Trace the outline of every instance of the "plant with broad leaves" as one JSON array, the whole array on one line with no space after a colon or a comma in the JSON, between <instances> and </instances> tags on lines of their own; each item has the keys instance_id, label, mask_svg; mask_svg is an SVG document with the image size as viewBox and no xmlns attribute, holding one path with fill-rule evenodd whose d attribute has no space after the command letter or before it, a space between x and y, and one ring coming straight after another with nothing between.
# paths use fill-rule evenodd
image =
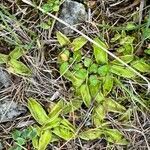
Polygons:
<instances>
[{"instance_id":1,"label":"plant with broad leaves","mask_svg":"<svg viewBox=\"0 0 150 150\"><path fill-rule=\"evenodd\" d=\"M60 74L70 81L72 83L78 94L80 93L81 96L85 105L89 108L91 101L92 98L95 98L97 102L100 102L103 97L107 97L112 90L114 86L114 82L115 78L120 77L124 78L133 79L136 77L136 74L127 67L123 65L117 60L114 60L116 59L110 61L108 58L108 54L100 48L97 46L93 44L92 46L93 50L93 59L88 57L82 56L82 50L87 41L84 37L78 37L71 42L70 39L60 32L57 32L57 38L60 45L64 47L65 45L65 50L62 51L58 57L58 62L60 65ZM114 42L119 41L122 48L124 48L119 57L121 60L128 64L129 64L138 71L142 72L143 73L148 73L150 69L149 65L144 62L144 60L138 59L133 55L133 44L134 38L132 37L128 37L124 31L120 34L118 32L110 42ZM108 49L108 43L104 42L98 38L95 38L94 41L101 45L103 47L107 49ZM92 85L95 80L99 84L93 85Z\"/></svg>"},{"instance_id":2,"label":"plant with broad leaves","mask_svg":"<svg viewBox=\"0 0 150 150\"><path fill-rule=\"evenodd\" d=\"M109 122L107 120L107 114L111 113L120 117L120 120L123 120L128 117L128 110L122 105L117 101L111 98L110 99L110 94L116 84L116 80L119 78L135 79L136 74L125 66L115 59L113 60L109 60L108 54L96 45L92 45L93 52L91 57L87 56L83 56L84 48L87 42L83 37L78 37L72 41L67 37L63 34L59 32L57 36L58 41L64 50L63 50L58 57L58 63L60 66L60 74L71 82L75 90L76 96L81 96L82 100L86 107L90 107L92 102L93 105L92 118L93 125L97 128L95 129L90 129L83 132L79 134L80 138L86 140L90 140L100 138L105 138L108 142L122 145L126 145L128 143L123 136L121 132L116 129L112 129ZM133 45L134 37L129 36L128 37L124 31L121 34L117 33L111 41L112 43L116 42L120 42L120 48L118 49L119 53L120 53L118 57L123 61L142 73L148 73L150 69L148 64L143 60L138 58L133 55L134 50ZM98 38L96 38L93 40L105 48L108 49L108 44ZM67 48L67 53L65 52ZM127 114L125 117L124 114Z\"/></svg>"},{"instance_id":3,"label":"plant with broad leaves","mask_svg":"<svg viewBox=\"0 0 150 150\"><path fill-rule=\"evenodd\" d=\"M26 76L30 76L31 74L31 70L23 63L18 59L23 56L25 54L26 54L27 51L19 47L17 47L12 51L11 51L9 55L1 54L0 55L0 64L6 64L8 71L10 71L12 73L19 75Z\"/></svg>"},{"instance_id":4,"label":"plant with broad leaves","mask_svg":"<svg viewBox=\"0 0 150 150\"><path fill-rule=\"evenodd\" d=\"M64 118L60 117L63 112L64 114L68 113L77 109L81 106L82 103L76 100L67 104L63 104L65 103L61 100L57 103L53 105L50 109L49 113L47 113L39 103L35 99L31 98L29 98L28 103L28 107L32 116L36 120L39 125L37 126L36 124L35 128L37 129L37 136L32 139L32 143L35 149L40 150L45 150L50 142L58 141L60 138L66 140L72 139L75 137L75 133L76 129L69 121ZM79 103L74 103L77 102Z\"/></svg>"},{"instance_id":5,"label":"plant with broad leaves","mask_svg":"<svg viewBox=\"0 0 150 150\"><path fill-rule=\"evenodd\" d=\"M8 150L22 150L22 147L26 145L27 142L33 139L37 136L37 133L36 128L30 127L28 128L27 128L21 131L22 130L16 130L12 132L12 137L15 142L14 145Z\"/></svg>"},{"instance_id":6,"label":"plant with broad leaves","mask_svg":"<svg viewBox=\"0 0 150 150\"><path fill-rule=\"evenodd\" d=\"M113 143L125 145L125 142L127 145L127 141L123 138L123 134L119 131L115 129L111 129L109 125L109 122L104 121L106 113L109 112L115 112L120 113L125 112L126 109L118 103L113 100L109 99L108 99L106 103L105 101L101 102L101 105L98 105L94 108L92 116L94 125L98 128L95 128L84 131L82 131L77 134L76 133L77 130L74 125L70 123L67 119L61 117L63 116L60 115L65 114L74 111L81 107L82 101L76 100L74 100L67 104L61 100L54 104L50 109L49 113L46 113L46 112L40 104L35 99L31 98L28 101L28 107L33 117L37 122L40 125L35 125L34 128L35 128L37 132L36 136L32 139L32 143L35 149L40 150L44 150L47 148L48 144L61 139L68 140L79 137L80 138L84 140L92 140L102 138L104 138L110 142ZM112 132L115 131L114 133Z\"/></svg>"},{"instance_id":7,"label":"plant with broad leaves","mask_svg":"<svg viewBox=\"0 0 150 150\"><path fill-rule=\"evenodd\" d=\"M47 3L43 4L42 9L43 7L43 10L47 12L52 12L50 13L55 12L59 11L60 4L60 0L48 0Z\"/></svg>"}]
</instances>

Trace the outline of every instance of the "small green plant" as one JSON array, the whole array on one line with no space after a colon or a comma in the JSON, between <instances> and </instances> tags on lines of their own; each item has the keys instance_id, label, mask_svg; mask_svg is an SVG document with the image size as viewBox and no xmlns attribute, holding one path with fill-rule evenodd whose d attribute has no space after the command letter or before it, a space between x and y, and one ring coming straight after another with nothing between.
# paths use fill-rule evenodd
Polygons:
<instances>
[{"instance_id":1,"label":"small green plant","mask_svg":"<svg viewBox=\"0 0 150 150\"><path fill-rule=\"evenodd\" d=\"M41 7L47 12L55 12L59 11L60 1L61 0L48 0L47 3L46 3Z\"/></svg>"},{"instance_id":2,"label":"small green plant","mask_svg":"<svg viewBox=\"0 0 150 150\"><path fill-rule=\"evenodd\" d=\"M32 143L34 148L38 150L45 150L47 146L50 142L58 141L59 139L60 138L66 140L67 140L71 139L75 137L75 127L66 119L61 116L62 113L67 113L80 107L81 103L78 102L80 101L74 101L75 106L72 105L72 103L65 105L62 100L52 106L48 114L46 112L39 103L35 99L31 98L29 98L28 103L28 107L32 115L39 125L40 126L36 126L38 133L36 137L32 139Z\"/></svg>"},{"instance_id":3,"label":"small green plant","mask_svg":"<svg viewBox=\"0 0 150 150\"><path fill-rule=\"evenodd\" d=\"M8 150L22 150L23 148L27 143L27 142L31 140L35 137L36 137L37 133L36 129L34 128L30 128L32 127L28 128L27 128L21 131L22 130L16 130L12 132L12 137L15 143L13 144L15 145Z\"/></svg>"},{"instance_id":4,"label":"small green plant","mask_svg":"<svg viewBox=\"0 0 150 150\"><path fill-rule=\"evenodd\" d=\"M77 38L71 43L68 38L63 35L59 31L57 34L57 38L61 46L65 46L65 47L60 54L58 58L58 62L60 65L60 74L71 82L77 94L81 96L86 106L89 107L93 98L99 103L103 99L108 98L109 94L113 89L116 85L115 81L119 78L125 78L134 80L136 78L136 74L116 60L108 60L108 54L97 46L92 44L93 54L89 57L83 56L82 51L83 47L87 41L82 37ZM118 48L123 50L121 51L119 50L121 56L117 56L126 63L130 65L137 70L143 73L150 73L150 66L144 59L140 59L134 56L133 42L134 38L127 36L125 32L120 33L122 34L117 33L111 41L112 43L120 41L120 48ZM108 49L108 45L104 42L99 39L98 37L93 40L98 43L103 47Z\"/></svg>"},{"instance_id":5,"label":"small green plant","mask_svg":"<svg viewBox=\"0 0 150 150\"><path fill-rule=\"evenodd\" d=\"M17 47L12 51L10 52L11 53L7 55L3 54L0 53L0 64L6 64L6 66L9 72L19 75L28 76L32 75L31 74L31 70L23 63L18 59L23 56L26 52L26 51L21 48Z\"/></svg>"},{"instance_id":6,"label":"small green plant","mask_svg":"<svg viewBox=\"0 0 150 150\"><path fill-rule=\"evenodd\" d=\"M84 131L77 132L78 128L75 126L62 116L69 113L79 109L81 107L82 101L74 100L70 102L66 103L61 100L54 104L50 109L49 113L46 113L46 112L39 103L35 99L31 98L29 98L28 103L28 107L32 115L39 125L34 126L38 132L36 137L32 139L32 143L34 148L38 150L45 150L49 143L55 142L61 140L61 139L66 140L70 140L76 138L80 138L84 140L92 140L101 138L105 138L108 142L113 143L124 145L128 143L124 138L121 132L116 129L111 129L109 126L109 122L105 123L101 121L101 125L99 125L95 128L94 128ZM125 108L112 100L108 100L107 104L105 105L109 105L110 111L119 112L125 111ZM96 119L96 117L100 120L99 115L102 119L102 115L101 113L103 110L105 114L105 110L101 109L101 107L96 107L93 112L93 118Z\"/></svg>"}]
</instances>

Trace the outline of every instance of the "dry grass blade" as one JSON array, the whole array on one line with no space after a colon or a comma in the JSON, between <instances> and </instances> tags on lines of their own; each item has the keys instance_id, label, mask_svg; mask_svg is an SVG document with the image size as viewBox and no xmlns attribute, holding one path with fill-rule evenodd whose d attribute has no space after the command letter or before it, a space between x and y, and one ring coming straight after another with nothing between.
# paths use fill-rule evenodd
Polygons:
<instances>
[{"instance_id":1,"label":"dry grass blade","mask_svg":"<svg viewBox=\"0 0 150 150\"><path fill-rule=\"evenodd\" d=\"M22 0L23 2L35 8L36 8L42 12L45 13L54 19L61 23L65 25L79 34L85 38L90 42L94 44L106 52L111 56L117 60L125 66L127 67L137 75L147 82L148 89L146 90L148 90L147 93L149 93L150 91L150 83L147 78L134 69L123 61L118 57L109 51L105 48L103 47L99 44L83 33L77 29L72 26L71 26L67 23L57 17L50 13L46 12L41 7L37 6L36 6L30 1L26 0Z\"/></svg>"}]
</instances>

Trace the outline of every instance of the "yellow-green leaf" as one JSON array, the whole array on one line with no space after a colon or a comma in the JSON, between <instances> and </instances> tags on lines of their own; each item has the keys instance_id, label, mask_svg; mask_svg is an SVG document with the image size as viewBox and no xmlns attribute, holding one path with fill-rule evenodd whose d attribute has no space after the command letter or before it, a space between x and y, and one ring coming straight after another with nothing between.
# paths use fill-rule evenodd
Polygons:
<instances>
[{"instance_id":1,"label":"yellow-green leaf","mask_svg":"<svg viewBox=\"0 0 150 150\"><path fill-rule=\"evenodd\" d=\"M104 77L103 86L103 94L106 96L109 94L112 89L113 85L113 77L110 75L108 75Z\"/></svg>"},{"instance_id":2,"label":"yellow-green leaf","mask_svg":"<svg viewBox=\"0 0 150 150\"><path fill-rule=\"evenodd\" d=\"M116 129L105 129L104 131L106 138L107 141L115 144L123 145L127 145L128 143L128 142L124 137L122 133Z\"/></svg>"},{"instance_id":3,"label":"yellow-green leaf","mask_svg":"<svg viewBox=\"0 0 150 150\"><path fill-rule=\"evenodd\" d=\"M150 73L150 64L147 63L143 60L138 60L133 62L132 62L131 66L137 70L143 73Z\"/></svg>"},{"instance_id":4,"label":"yellow-green leaf","mask_svg":"<svg viewBox=\"0 0 150 150\"><path fill-rule=\"evenodd\" d=\"M59 42L61 46L64 46L69 44L70 42L69 38L66 37L68 36L66 36L60 32L57 32L56 34L58 42Z\"/></svg>"},{"instance_id":5,"label":"yellow-green leaf","mask_svg":"<svg viewBox=\"0 0 150 150\"><path fill-rule=\"evenodd\" d=\"M65 140L68 140L74 138L75 134L71 131L62 125L60 125L60 126L53 129L52 132L56 135Z\"/></svg>"},{"instance_id":6,"label":"yellow-green leaf","mask_svg":"<svg viewBox=\"0 0 150 150\"><path fill-rule=\"evenodd\" d=\"M8 55L2 54L0 52L0 64L7 63L8 59Z\"/></svg>"},{"instance_id":7,"label":"yellow-green leaf","mask_svg":"<svg viewBox=\"0 0 150 150\"><path fill-rule=\"evenodd\" d=\"M104 108L109 112L123 113L126 111L126 108L120 104L116 101L112 99L106 99L103 103Z\"/></svg>"},{"instance_id":8,"label":"yellow-green leaf","mask_svg":"<svg viewBox=\"0 0 150 150\"><path fill-rule=\"evenodd\" d=\"M34 149L38 149L39 145L39 137L37 136L33 138L32 139L32 144L34 148Z\"/></svg>"},{"instance_id":9,"label":"yellow-green leaf","mask_svg":"<svg viewBox=\"0 0 150 150\"><path fill-rule=\"evenodd\" d=\"M126 121L131 120L131 116L132 116L133 109L129 108L126 112L122 114L119 118L120 121Z\"/></svg>"},{"instance_id":10,"label":"yellow-green leaf","mask_svg":"<svg viewBox=\"0 0 150 150\"><path fill-rule=\"evenodd\" d=\"M121 56L120 59L126 63L130 63L134 58L134 56L132 55L124 55L126 56ZM110 63L118 65L124 65L118 61L118 60L114 60Z\"/></svg>"},{"instance_id":11,"label":"yellow-green leaf","mask_svg":"<svg viewBox=\"0 0 150 150\"><path fill-rule=\"evenodd\" d=\"M115 65L113 65L112 64L111 69L110 71L115 74L122 77L127 78L134 78L136 76L135 73L126 67Z\"/></svg>"},{"instance_id":12,"label":"yellow-green leaf","mask_svg":"<svg viewBox=\"0 0 150 150\"><path fill-rule=\"evenodd\" d=\"M72 100L66 104L63 108L63 114L66 114L70 112L74 112L74 111L79 109L81 106L83 102L81 101L83 100L74 99Z\"/></svg>"},{"instance_id":13,"label":"yellow-green leaf","mask_svg":"<svg viewBox=\"0 0 150 150\"><path fill-rule=\"evenodd\" d=\"M13 73L20 75L26 76L30 76L31 75L31 71L26 65L21 62L16 60L17 59L11 59L8 63L9 67L8 70Z\"/></svg>"},{"instance_id":14,"label":"yellow-green leaf","mask_svg":"<svg viewBox=\"0 0 150 150\"><path fill-rule=\"evenodd\" d=\"M96 45L94 44L93 46L95 59L98 64L107 64L108 62L108 54L103 50ZM95 38L94 41L98 43L100 45L106 49L108 49L108 46L98 38Z\"/></svg>"},{"instance_id":15,"label":"yellow-green leaf","mask_svg":"<svg viewBox=\"0 0 150 150\"><path fill-rule=\"evenodd\" d=\"M9 57L12 59L18 59L26 53L27 52L23 49L19 47L17 47L12 51L10 52Z\"/></svg>"},{"instance_id":16,"label":"yellow-green leaf","mask_svg":"<svg viewBox=\"0 0 150 150\"><path fill-rule=\"evenodd\" d=\"M49 116L50 120L54 120L55 118L59 118L58 117L62 111L63 109L64 104L62 100L61 100L56 104L55 105L51 110L48 116Z\"/></svg>"},{"instance_id":17,"label":"yellow-green leaf","mask_svg":"<svg viewBox=\"0 0 150 150\"><path fill-rule=\"evenodd\" d=\"M53 118L53 120L50 119L47 123L43 125L41 129L44 130L46 130L54 128L59 126L62 120L61 118Z\"/></svg>"},{"instance_id":18,"label":"yellow-green leaf","mask_svg":"<svg viewBox=\"0 0 150 150\"><path fill-rule=\"evenodd\" d=\"M70 54L69 50L64 50L59 56L60 61L64 62L65 62L69 60L69 56ZM62 62L60 62L60 63L61 63Z\"/></svg>"},{"instance_id":19,"label":"yellow-green leaf","mask_svg":"<svg viewBox=\"0 0 150 150\"><path fill-rule=\"evenodd\" d=\"M101 88L100 89L101 85L100 81L96 75L90 75L89 80L88 78L89 82L89 87L90 93L92 98L96 100L98 103L103 100L103 95L100 90Z\"/></svg>"},{"instance_id":20,"label":"yellow-green leaf","mask_svg":"<svg viewBox=\"0 0 150 150\"><path fill-rule=\"evenodd\" d=\"M69 65L68 62L65 62L61 64L60 69L60 74L62 75L67 79L73 83L76 79L72 73L69 69Z\"/></svg>"},{"instance_id":21,"label":"yellow-green leaf","mask_svg":"<svg viewBox=\"0 0 150 150\"><path fill-rule=\"evenodd\" d=\"M52 134L50 130L45 130L44 132L43 130L43 134L42 132L39 140L39 145L38 150L45 150L49 143L50 143L52 138Z\"/></svg>"},{"instance_id":22,"label":"yellow-green leaf","mask_svg":"<svg viewBox=\"0 0 150 150\"><path fill-rule=\"evenodd\" d=\"M80 90L80 91L83 101L87 107L89 107L91 103L91 95L90 94L88 85L85 84L81 85Z\"/></svg>"},{"instance_id":23,"label":"yellow-green leaf","mask_svg":"<svg viewBox=\"0 0 150 150\"><path fill-rule=\"evenodd\" d=\"M72 44L71 42L71 48L72 46L73 51L77 51L83 47L87 42L87 38L86 40L85 38L81 36L73 40Z\"/></svg>"},{"instance_id":24,"label":"yellow-green leaf","mask_svg":"<svg viewBox=\"0 0 150 150\"><path fill-rule=\"evenodd\" d=\"M48 122L49 118L47 115L45 111L42 107L35 99L31 98L29 98L28 101L28 107L30 111L30 112L33 117L38 123L42 125Z\"/></svg>"},{"instance_id":25,"label":"yellow-green leaf","mask_svg":"<svg viewBox=\"0 0 150 150\"><path fill-rule=\"evenodd\" d=\"M62 119L61 123L64 127L64 128L68 129L73 132L75 132L75 127L66 119Z\"/></svg>"},{"instance_id":26,"label":"yellow-green leaf","mask_svg":"<svg viewBox=\"0 0 150 150\"><path fill-rule=\"evenodd\" d=\"M103 132L99 129L89 129L89 130L81 132L79 135L80 138L84 140L88 140L86 141L90 140L94 140L97 139L102 138Z\"/></svg>"},{"instance_id":27,"label":"yellow-green leaf","mask_svg":"<svg viewBox=\"0 0 150 150\"><path fill-rule=\"evenodd\" d=\"M98 104L98 106L94 108L92 117L93 119L94 124L96 127L100 127L104 120L106 113L105 108L102 106L104 105Z\"/></svg>"}]
</instances>

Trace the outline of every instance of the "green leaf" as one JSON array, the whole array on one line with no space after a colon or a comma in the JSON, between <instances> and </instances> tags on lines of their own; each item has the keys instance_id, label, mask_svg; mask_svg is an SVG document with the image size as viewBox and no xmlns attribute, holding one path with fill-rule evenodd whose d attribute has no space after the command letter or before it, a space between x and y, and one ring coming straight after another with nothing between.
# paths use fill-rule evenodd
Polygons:
<instances>
[{"instance_id":1,"label":"green leaf","mask_svg":"<svg viewBox=\"0 0 150 150\"><path fill-rule=\"evenodd\" d=\"M11 59L8 63L9 67L8 70L13 73L20 75L26 76L30 76L31 75L31 71L26 65L21 62L14 59Z\"/></svg>"},{"instance_id":2,"label":"green leaf","mask_svg":"<svg viewBox=\"0 0 150 150\"><path fill-rule=\"evenodd\" d=\"M34 138L37 134L37 132L36 128L30 127L27 128L22 131L21 137L25 139L30 139Z\"/></svg>"},{"instance_id":3,"label":"green leaf","mask_svg":"<svg viewBox=\"0 0 150 150\"><path fill-rule=\"evenodd\" d=\"M133 44L133 42L135 38L135 37L130 36L126 36L120 40L120 45L124 45L123 46L126 44Z\"/></svg>"},{"instance_id":4,"label":"green leaf","mask_svg":"<svg viewBox=\"0 0 150 150\"><path fill-rule=\"evenodd\" d=\"M123 51L123 55L132 55L134 51L134 49L133 44L124 44L123 46L125 50Z\"/></svg>"},{"instance_id":5,"label":"green leaf","mask_svg":"<svg viewBox=\"0 0 150 150\"><path fill-rule=\"evenodd\" d=\"M80 138L87 141L89 140L93 140L102 138L103 132L99 129L89 129L89 130L81 132L79 135Z\"/></svg>"},{"instance_id":6,"label":"green leaf","mask_svg":"<svg viewBox=\"0 0 150 150\"><path fill-rule=\"evenodd\" d=\"M43 29L46 30L50 29L51 27L51 25L45 22L41 22L39 26Z\"/></svg>"},{"instance_id":7,"label":"green leaf","mask_svg":"<svg viewBox=\"0 0 150 150\"><path fill-rule=\"evenodd\" d=\"M26 141L24 138L18 137L16 140L19 145L23 145L27 142Z\"/></svg>"},{"instance_id":8,"label":"green leaf","mask_svg":"<svg viewBox=\"0 0 150 150\"><path fill-rule=\"evenodd\" d=\"M32 138L32 144L34 149L38 149L39 145L39 137L35 136L37 137Z\"/></svg>"},{"instance_id":9,"label":"green leaf","mask_svg":"<svg viewBox=\"0 0 150 150\"><path fill-rule=\"evenodd\" d=\"M88 75L88 73L86 69L82 69L82 68L78 70L73 73L72 72L72 77L73 75L74 79L72 79L72 83L74 87L75 88L76 88L80 87L83 82L84 82Z\"/></svg>"},{"instance_id":10,"label":"green leaf","mask_svg":"<svg viewBox=\"0 0 150 150\"><path fill-rule=\"evenodd\" d=\"M75 131L75 127L66 119L62 119L61 124L62 124L64 128L68 129L74 133Z\"/></svg>"},{"instance_id":11,"label":"green leaf","mask_svg":"<svg viewBox=\"0 0 150 150\"><path fill-rule=\"evenodd\" d=\"M125 121L125 122L129 120L131 120L131 116L132 116L133 109L129 108L125 113L120 116L119 121Z\"/></svg>"},{"instance_id":12,"label":"green leaf","mask_svg":"<svg viewBox=\"0 0 150 150\"><path fill-rule=\"evenodd\" d=\"M43 131L40 137L39 141L38 150L45 150L47 146L51 141L52 137L52 134L50 130L46 130L44 131Z\"/></svg>"},{"instance_id":13,"label":"green leaf","mask_svg":"<svg viewBox=\"0 0 150 150\"><path fill-rule=\"evenodd\" d=\"M85 38L81 36L73 40L72 44L71 42L71 46L73 50L73 51L77 51L81 49L87 42L87 38L86 40Z\"/></svg>"},{"instance_id":14,"label":"green leaf","mask_svg":"<svg viewBox=\"0 0 150 150\"><path fill-rule=\"evenodd\" d=\"M63 75L68 71L69 67L69 66L68 62L65 62L61 64L60 69L60 74Z\"/></svg>"},{"instance_id":15,"label":"green leaf","mask_svg":"<svg viewBox=\"0 0 150 150\"><path fill-rule=\"evenodd\" d=\"M95 75L90 75L89 79L89 83L91 86L95 86L99 85L100 81L99 81L97 76Z\"/></svg>"},{"instance_id":16,"label":"green leaf","mask_svg":"<svg viewBox=\"0 0 150 150\"><path fill-rule=\"evenodd\" d=\"M84 65L85 67L89 67L92 63L92 59L86 57L84 60Z\"/></svg>"},{"instance_id":17,"label":"green leaf","mask_svg":"<svg viewBox=\"0 0 150 150\"><path fill-rule=\"evenodd\" d=\"M83 67L82 63L75 63L73 66L73 70L76 71L77 71L83 68Z\"/></svg>"},{"instance_id":18,"label":"green leaf","mask_svg":"<svg viewBox=\"0 0 150 150\"><path fill-rule=\"evenodd\" d=\"M110 66L108 65L104 65L100 67L99 66L98 70L97 70L99 75L101 76L105 76L109 73L110 69Z\"/></svg>"},{"instance_id":19,"label":"green leaf","mask_svg":"<svg viewBox=\"0 0 150 150\"><path fill-rule=\"evenodd\" d=\"M80 69L74 73L75 77L79 79L83 79L83 81L87 78L88 74L87 70L85 69L81 69L83 68Z\"/></svg>"},{"instance_id":20,"label":"green leaf","mask_svg":"<svg viewBox=\"0 0 150 150\"><path fill-rule=\"evenodd\" d=\"M59 118L58 117L62 111L63 109L64 104L62 100L61 100L56 104L55 105L51 110L48 116L50 119L50 120L54 120L55 118Z\"/></svg>"},{"instance_id":21,"label":"green leaf","mask_svg":"<svg viewBox=\"0 0 150 150\"><path fill-rule=\"evenodd\" d=\"M84 84L82 86L81 84L80 91L84 104L88 107L89 107L91 103L91 95L90 94L88 85Z\"/></svg>"},{"instance_id":22,"label":"green leaf","mask_svg":"<svg viewBox=\"0 0 150 150\"><path fill-rule=\"evenodd\" d=\"M7 63L8 59L8 55L2 54L0 52L0 64Z\"/></svg>"},{"instance_id":23,"label":"green leaf","mask_svg":"<svg viewBox=\"0 0 150 150\"><path fill-rule=\"evenodd\" d=\"M143 36L145 40L150 39L150 28L144 28L143 31Z\"/></svg>"},{"instance_id":24,"label":"green leaf","mask_svg":"<svg viewBox=\"0 0 150 150\"><path fill-rule=\"evenodd\" d=\"M113 43L117 41L121 38L121 34L117 33L117 35L116 33L112 39L111 38L111 43Z\"/></svg>"},{"instance_id":25,"label":"green leaf","mask_svg":"<svg viewBox=\"0 0 150 150\"><path fill-rule=\"evenodd\" d=\"M124 55L126 56L121 56L120 59L126 63L128 64L129 63L134 59L134 56L132 55ZM112 64L119 65L124 65L117 60L115 60L111 62Z\"/></svg>"},{"instance_id":26,"label":"green leaf","mask_svg":"<svg viewBox=\"0 0 150 150\"><path fill-rule=\"evenodd\" d=\"M12 51L10 52L9 57L12 59L18 59L25 54L26 54L27 50L26 52L23 48L17 47Z\"/></svg>"},{"instance_id":27,"label":"green leaf","mask_svg":"<svg viewBox=\"0 0 150 150\"><path fill-rule=\"evenodd\" d=\"M94 63L92 64L91 65L88 70L89 70L89 73L97 73L98 69L98 65Z\"/></svg>"},{"instance_id":28,"label":"green leaf","mask_svg":"<svg viewBox=\"0 0 150 150\"><path fill-rule=\"evenodd\" d=\"M93 118L93 122L96 127L100 127L102 124L104 120L106 113L106 111L104 107L102 106L104 105L98 104L99 105L94 108L92 118Z\"/></svg>"},{"instance_id":29,"label":"green leaf","mask_svg":"<svg viewBox=\"0 0 150 150\"><path fill-rule=\"evenodd\" d=\"M59 9L60 4L60 0L48 0L47 3L46 3L42 6L42 10L43 8L45 12L52 12L50 13L54 12L57 12Z\"/></svg>"},{"instance_id":30,"label":"green leaf","mask_svg":"<svg viewBox=\"0 0 150 150\"><path fill-rule=\"evenodd\" d=\"M70 42L69 38L66 37L68 36L66 36L60 32L56 32L57 39L61 46L69 45L70 43Z\"/></svg>"},{"instance_id":31,"label":"green leaf","mask_svg":"<svg viewBox=\"0 0 150 150\"><path fill-rule=\"evenodd\" d=\"M112 99L105 99L105 102L104 100L103 105L106 111L107 110L109 112L122 113L124 113L126 110L127 109L116 101Z\"/></svg>"},{"instance_id":32,"label":"green leaf","mask_svg":"<svg viewBox=\"0 0 150 150\"><path fill-rule=\"evenodd\" d=\"M98 93L100 89L100 82L97 77L96 75L90 75L88 82L89 80L89 87L90 93L92 97L92 98L96 98L95 97Z\"/></svg>"},{"instance_id":33,"label":"green leaf","mask_svg":"<svg viewBox=\"0 0 150 150\"><path fill-rule=\"evenodd\" d=\"M43 125L42 130L46 130L58 127L60 124L62 120L61 118L53 118L53 120L49 120L46 124Z\"/></svg>"},{"instance_id":34,"label":"green leaf","mask_svg":"<svg viewBox=\"0 0 150 150\"><path fill-rule=\"evenodd\" d=\"M30 111L30 112L33 117L38 123L42 125L48 122L49 118L47 115L45 111L42 107L35 99L31 98L29 98L28 101L28 107Z\"/></svg>"},{"instance_id":35,"label":"green leaf","mask_svg":"<svg viewBox=\"0 0 150 150\"><path fill-rule=\"evenodd\" d=\"M69 140L73 138L75 137L73 136L75 136L73 132L68 129L65 129L67 128L62 125L60 125L60 126L53 129L52 132L56 135L65 140Z\"/></svg>"},{"instance_id":36,"label":"green leaf","mask_svg":"<svg viewBox=\"0 0 150 150\"><path fill-rule=\"evenodd\" d=\"M116 129L105 129L104 131L106 138L107 141L115 144L123 145L127 145L128 144L127 140L123 137L123 134Z\"/></svg>"},{"instance_id":37,"label":"green leaf","mask_svg":"<svg viewBox=\"0 0 150 150\"><path fill-rule=\"evenodd\" d=\"M105 98L101 91L98 91L100 92L96 95L95 99L97 103L101 103L104 99Z\"/></svg>"},{"instance_id":38,"label":"green leaf","mask_svg":"<svg viewBox=\"0 0 150 150\"><path fill-rule=\"evenodd\" d=\"M108 76L104 77L103 82L103 94L106 96L109 94L113 87L113 77L110 75L106 75Z\"/></svg>"},{"instance_id":39,"label":"green leaf","mask_svg":"<svg viewBox=\"0 0 150 150\"><path fill-rule=\"evenodd\" d=\"M150 73L150 64L146 63L145 61L141 59L142 60L139 60L132 62L131 66L137 70L143 73Z\"/></svg>"},{"instance_id":40,"label":"green leaf","mask_svg":"<svg viewBox=\"0 0 150 150\"><path fill-rule=\"evenodd\" d=\"M102 49L95 45L93 45L95 59L98 64L107 64L108 62L108 54L103 50ZM96 42L103 47L103 48L108 49L107 45L98 38L95 38L94 41Z\"/></svg>"},{"instance_id":41,"label":"green leaf","mask_svg":"<svg viewBox=\"0 0 150 150\"><path fill-rule=\"evenodd\" d=\"M80 62L82 60L82 56L81 51L74 51L73 54L73 61L78 62Z\"/></svg>"},{"instance_id":42,"label":"green leaf","mask_svg":"<svg viewBox=\"0 0 150 150\"><path fill-rule=\"evenodd\" d=\"M110 71L115 74L122 77L127 78L134 78L136 76L135 73L126 67L115 65L113 65L112 64L111 69Z\"/></svg>"},{"instance_id":43,"label":"green leaf","mask_svg":"<svg viewBox=\"0 0 150 150\"><path fill-rule=\"evenodd\" d=\"M150 48L149 48L144 51L144 52L149 55L150 55Z\"/></svg>"},{"instance_id":44,"label":"green leaf","mask_svg":"<svg viewBox=\"0 0 150 150\"><path fill-rule=\"evenodd\" d=\"M72 100L66 104L63 108L63 114L68 114L66 113L74 112L74 111L79 109L80 108L82 104L82 100L74 99Z\"/></svg>"},{"instance_id":45,"label":"green leaf","mask_svg":"<svg viewBox=\"0 0 150 150\"><path fill-rule=\"evenodd\" d=\"M56 135L53 134L52 137L51 143L55 142L59 142L60 140L60 138Z\"/></svg>"},{"instance_id":46,"label":"green leaf","mask_svg":"<svg viewBox=\"0 0 150 150\"><path fill-rule=\"evenodd\" d=\"M76 79L72 73L73 72L69 71L69 66L68 62L65 62L61 64L60 69L60 74L62 75L67 79L73 83Z\"/></svg>"},{"instance_id":47,"label":"green leaf","mask_svg":"<svg viewBox=\"0 0 150 150\"><path fill-rule=\"evenodd\" d=\"M133 54L134 51L133 42L135 38L135 37L130 36L126 36L120 40L120 45L124 46L122 48L122 50L124 55L129 55Z\"/></svg>"},{"instance_id":48,"label":"green leaf","mask_svg":"<svg viewBox=\"0 0 150 150\"><path fill-rule=\"evenodd\" d=\"M126 29L127 30L134 30L136 26L133 22L127 22Z\"/></svg>"},{"instance_id":49,"label":"green leaf","mask_svg":"<svg viewBox=\"0 0 150 150\"><path fill-rule=\"evenodd\" d=\"M19 137L21 136L21 131L17 130L16 130L12 132L12 138L15 140Z\"/></svg>"}]
</instances>

